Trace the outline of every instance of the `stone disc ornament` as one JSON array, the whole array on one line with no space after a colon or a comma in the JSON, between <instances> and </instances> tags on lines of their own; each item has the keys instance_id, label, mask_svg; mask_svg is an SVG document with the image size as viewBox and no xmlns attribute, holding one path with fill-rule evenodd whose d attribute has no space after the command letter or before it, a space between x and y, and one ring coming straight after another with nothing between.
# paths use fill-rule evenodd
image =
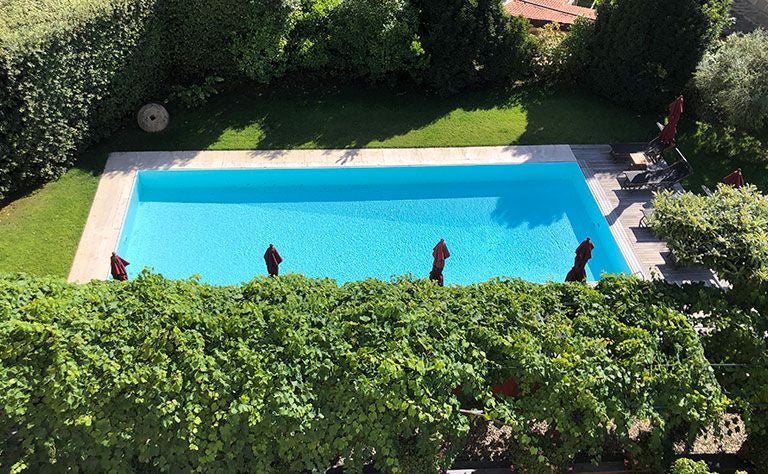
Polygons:
<instances>
[{"instance_id":1,"label":"stone disc ornament","mask_svg":"<svg viewBox=\"0 0 768 474\"><path fill-rule=\"evenodd\" d=\"M163 105L155 103L150 103L145 105L138 111L137 120L139 127L146 132L154 133L159 132L165 129L169 122L169 114Z\"/></svg>"}]
</instances>

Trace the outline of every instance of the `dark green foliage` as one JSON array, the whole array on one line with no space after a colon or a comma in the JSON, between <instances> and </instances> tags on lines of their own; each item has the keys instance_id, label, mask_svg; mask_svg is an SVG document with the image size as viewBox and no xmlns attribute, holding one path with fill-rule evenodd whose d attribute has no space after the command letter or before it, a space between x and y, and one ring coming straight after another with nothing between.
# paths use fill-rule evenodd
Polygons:
<instances>
[{"instance_id":1,"label":"dark green foliage","mask_svg":"<svg viewBox=\"0 0 768 474\"><path fill-rule=\"evenodd\" d=\"M30 9L27 0L0 1L0 199L59 176L71 163L76 153L97 139L110 134L141 102L165 97L173 84L173 92L194 104L212 92L206 78L221 77L230 82L247 80L265 83L281 79L288 72L310 73L341 79L363 78L374 81L411 77L443 91L453 91L484 81L501 81L524 74L534 49L524 21L505 17L497 0L454 0L448 8L441 2L431 1L426 13L419 11L419 0L36 0ZM422 38L427 38L428 52L422 46Z\"/></svg>"},{"instance_id":2,"label":"dark green foliage","mask_svg":"<svg viewBox=\"0 0 768 474\"><path fill-rule=\"evenodd\" d=\"M16 4L4 5L0 15L5 15L6 24L0 30L0 200L9 193L30 187L59 176L71 163L75 152L85 145L110 133L121 119L142 100L152 96L165 79L167 62L164 45L164 31L156 0L107 1L102 5L86 2L54 8L53 2L47 2L41 7L50 17L22 8L11 8Z\"/></svg>"},{"instance_id":3,"label":"dark green foliage","mask_svg":"<svg viewBox=\"0 0 768 474\"><path fill-rule=\"evenodd\" d=\"M400 74L409 73L418 77L426 65L426 61L417 32L417 17L411 2L404 0L345 0L329 14L329 34L328 49L334 60L331 65L335 70L335 74L361 76L376 80Z\"/></svg>"},{"instance_id":4,"label":"dark green foliage","mask_svg":"<svg viewBox=\"0 0 768 474\"><path fill-rule=\"evenodd\" d=\"M430 66L417 78L444 93L451 93L482 81L501 81L523 76L527 73L536 49L535 42L528 32L530 26L527 21L519 17L511 18L503 11L498 0L412 0L419 12L419 34Z\"/></svg>"},{"instance_id":5,"label":"dark green foliage","mask_svg":"<svg viewBox=\"0 0 768 474\"><path fill-rule=\"evenodd\" d=\"M282 0L163 0L167 3L169 44L173 51L172 60L174 80L181 84L190 81L198 81L208 76L217 75L230 79L247 78L263 83L282 75L288 65L285 50L294 25L294 18L298 11L293 2Z\"/></svg>"},{"instance_id":6,"label":"dark green foliage","mask_svg":"<svg viewBox=\"0 0 768 474\"><path fill-rule=\"evenodd\" d=\"M624 448L659 462L662 448L681 427L701 427L720 417L726 404L689 321L682 313L656 302L665 297L654 284L631 279L606 279L596 288L575 284L538 285L519 281L492 281L474 286L441 288L428 281L360 282L337 287L331 280L309 280L296 275L256 280L238 287L212 287L192 281L171 281L146 273L128 284L99 282L77 286L54 280L6 276L0 280L0 431L9 440L0 455L34 471L50 470L50 463L87 472L115 471L300 472L304 469L322 471L340 455L352 473L371 458L383 472L428 473L451 463L469 427L469 419L458 408L477 408L512 427L520 449L514 463L533 473L566 466L579 450L598 457L612 424ZM493 397L490 386L513 377L520 383L520 398ZM630 439L629 428L638 420L647 420L652 428L639 443Z\"/></svg>"},{"instance_id":7,"label":"dark green foliage","mask_svg":"<svg viewBox=\"0 0 768 474\"><path fill-rule=\"evenodd\" d=\"M188 86L175 86L171 87L171 94L170 99L178 101L187 108L192 108L199 107L205 104L209 98L219 93L217 86L225 80L218 76L209 76L201 83Z\"/></svg>"},{"instance_id":8,"label":"dark green foliage","mask_svg":"<svg viewBox=\"0 0 768 474\"><path fill-rule=\"evenodd\" d=\"M732 160L737 160L743 163L768 163L768 149L766 145L768 141L768 129L762 139L751 132L746 132L735 127L726 125L697 121L695 130L690 139L695 144L694 151L702 151L714 155L719 159L726 158ZM759 177L749 176L753 180Z\"/></svg>"},{"instance_id":9,"label":"dark green foliage","mask_svg":"<svg viewBox=\"0 0 768 474\"><path fill-rule=\"evenodd\" d=\"M582 60L585 65L583 77L583 82L600 94L639 109L659 110L676 95L682 91L706 49L717 39L727 19L731 0L612 0L599 3L597 20L592 28L578 31L589 36L589 45L583 52Z\"/></svg>"}]
</instances>

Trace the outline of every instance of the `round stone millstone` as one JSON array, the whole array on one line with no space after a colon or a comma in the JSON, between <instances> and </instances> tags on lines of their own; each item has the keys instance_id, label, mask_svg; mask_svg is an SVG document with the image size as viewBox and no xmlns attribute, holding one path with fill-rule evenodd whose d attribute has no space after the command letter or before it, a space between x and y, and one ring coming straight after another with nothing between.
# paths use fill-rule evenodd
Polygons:
<instances>
[{"instance_id":1,"label":"round stone millstone","mask_svg":"<svg viewBox=\"0 0 768 474\"><path fill-rule=\"evenodd\" d=\"M169 122L169 114L163 105L155 103L150 103L145 105L138 111L137 120L139 127L144 131L152 133L159 132L165 129Z\"/></svg>"}]
</instances>

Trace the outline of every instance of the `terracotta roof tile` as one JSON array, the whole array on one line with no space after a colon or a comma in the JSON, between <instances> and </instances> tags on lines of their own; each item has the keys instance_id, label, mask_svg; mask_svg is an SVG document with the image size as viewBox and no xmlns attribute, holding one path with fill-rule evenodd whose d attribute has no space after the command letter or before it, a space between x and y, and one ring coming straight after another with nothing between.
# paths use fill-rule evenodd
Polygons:
<instances>
[{"instance_id":1,"label":"terracotta roof tile","mask_svg":"<svg viewBox=\"0 0 768 474\"><path fill-rule=\"evenodd\" d=\"M554 22L570 25L574 23L577 17L582 16L589 19L596 19L596 13L593 9L572 5L563 0L508 0L505 4L505 8L507 12L514 16L522 16L531 20Z\"/></svg>"}]
</instances>

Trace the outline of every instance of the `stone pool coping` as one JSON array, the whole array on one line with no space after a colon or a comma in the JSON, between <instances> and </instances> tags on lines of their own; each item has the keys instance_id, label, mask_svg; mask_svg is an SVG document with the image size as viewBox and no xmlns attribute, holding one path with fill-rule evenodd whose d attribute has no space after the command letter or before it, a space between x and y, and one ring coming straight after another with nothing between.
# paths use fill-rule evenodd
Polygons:
<instances>
[{"instance_id":1,"label":"stone pool coping","mask_svg":"<svg viewBox=\"0 0 768 474\"><path fill-rule=\"evenodd\" d=\"M354 149L338 150L278 150L210 151L118 152L110 154L101 177L68 277L68 281L84 283L94 279L105 280L109 278L109 257L117 246L138 170L158 170L296 168L458 165L543 163L554 162L578 162L569 145L538 145L534 146L504 146L441 148ZM633 273L644 274L622 230L612 223L610 229L625 259ZM602 213L606 212L600 204L601 197L593 186L589 186Z\"/></svg>"}]
</instances>

